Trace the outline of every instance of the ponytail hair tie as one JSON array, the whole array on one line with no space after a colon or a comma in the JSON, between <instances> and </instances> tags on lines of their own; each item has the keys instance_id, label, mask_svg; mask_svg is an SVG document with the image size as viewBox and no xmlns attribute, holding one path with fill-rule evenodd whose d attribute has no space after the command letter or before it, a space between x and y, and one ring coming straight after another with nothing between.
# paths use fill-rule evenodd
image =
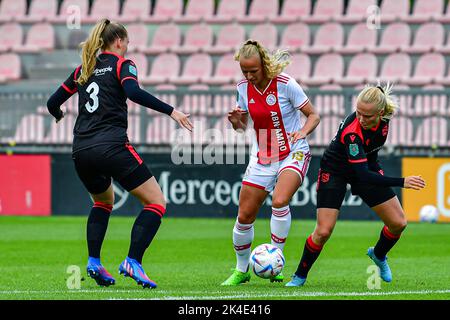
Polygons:
<instances>
[{"instance_id":1,"label":"ponytail hair tie","mask_svg":"<svg viewBox=\"0 0 450 320\"><path fill-rule=\"evenodd\" d=\"M377 86L378 89L384 94L385 94L384 90L381 86Z\"/></svg>"}]
</instances>

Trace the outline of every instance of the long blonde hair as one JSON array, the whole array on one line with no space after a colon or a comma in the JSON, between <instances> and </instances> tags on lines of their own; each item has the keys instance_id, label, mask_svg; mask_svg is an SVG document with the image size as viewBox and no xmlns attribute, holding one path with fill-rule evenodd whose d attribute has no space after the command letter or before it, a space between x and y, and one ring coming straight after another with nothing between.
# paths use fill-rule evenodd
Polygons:
<instances>
[{"instance_id":1,"label":"long blonde hair","mask_svg":"<svg viewBox=\"0 0 450 320\"><path fill-rule=\"evenodd\" d=\"M258 41L249 39L247 40L235 54L234 58L237 62L242 57L249 58L253 56L259 56L261 60L262 66L264 70L266 77L270 79L274 78L282 72L291 62L291 56L287 50L278 50L271 55Z\"/></svg>"},{"instance_id":2,"label":"long blonde hair","mask_svg":"<svg viewBox=\"0 0 450 320\"><path fill-rule=\"evenodd\" d=\"M96 60L99 50L104 50L118 38L123 39L129 36L124 26L118 23L111 22L107 19L101 19L94 27L91 31L88 39L80 44L82 51L82 63L81 74L77 81L81 85L85 84L93 72L96 64Z\"/></svg>"},{"instance_id":3,"label":"long blonde hair","mask_svg":"<svg viewBox=\"0 0 450 320\"><path fill-rule=\"evenodd\" d=\"M384 120L391 119L394 115L399 106L396 98L392 94L393 88L393 84L387 82L383 87L379 84L375 86L373 85L368 85L358 94L357 100L366 103L374 104L379 111L383 110L383 115L380 117Z\"/></svg>"}]
</instances>

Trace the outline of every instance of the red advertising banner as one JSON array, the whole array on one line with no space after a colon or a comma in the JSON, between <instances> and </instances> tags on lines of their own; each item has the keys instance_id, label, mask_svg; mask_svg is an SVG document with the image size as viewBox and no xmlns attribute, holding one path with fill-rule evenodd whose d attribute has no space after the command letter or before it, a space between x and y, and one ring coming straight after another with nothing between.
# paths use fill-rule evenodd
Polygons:
<instances>
[{"instance_id":1,"label":"red advertising banner","mask_svg":"<svg viewBox=\"0 0 450 320\"><path fill-rule=\"evenodd\" d=\"M20 215L49 216L51 213L51 157L48 155L0 155L0 215Z\"/></svg>"}]
</instances>

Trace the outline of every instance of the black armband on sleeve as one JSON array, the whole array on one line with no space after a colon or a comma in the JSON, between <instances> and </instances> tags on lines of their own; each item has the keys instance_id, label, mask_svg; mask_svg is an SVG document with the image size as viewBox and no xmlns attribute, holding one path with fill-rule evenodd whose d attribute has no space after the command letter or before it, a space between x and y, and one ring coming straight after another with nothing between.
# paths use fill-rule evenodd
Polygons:
<instances>
[{"instance_id":1,"label":"black armband on sleeve","mask_svg":"<svg viewBox=\"0 0 450 320\"><path fill-rule=\"evenodd\" d=\"M68 92L61 86L57 89L57 91L53 93L50 97L47 102L47 107L49 112L56 120L60 120L62 118L63 114L62 110L60 108L63 103L72 96L72 94Z\"/></svg>"},{"instance_id":2,"label":"black armband on sleeve","mask_svg":"<svg viewBox=\"0 0 450 320\"><path fill-rule=\"evenodd\" d=\"M139 87L137 81L130 79L126 79L123 83L123 87L125 91L127 97L132 101L143 106L157 111L169 115L173 112L174 108L155 97Z\"/></svg>"},{"instance_id":3,"label":"black armband on sleeve","mask_svg":"<svg viewBox=\"0 0 450 320\"><path fill-rule=\"evenodd\" d=\"M380 174L370 171L367 163L356 163L351 166L355 170L358 180L361 182L367 183L380 186L393 187L404 187L404 178L390 177L384 176Z\"/></svg>"}]
</instances>

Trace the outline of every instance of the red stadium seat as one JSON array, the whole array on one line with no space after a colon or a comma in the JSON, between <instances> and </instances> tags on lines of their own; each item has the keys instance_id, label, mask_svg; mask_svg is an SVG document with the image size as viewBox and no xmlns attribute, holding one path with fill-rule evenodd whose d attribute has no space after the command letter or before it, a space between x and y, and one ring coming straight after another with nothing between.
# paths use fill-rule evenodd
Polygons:
<instances>
[{"instance_id":1,"label":"red stadium seat","mask_svg":"<svg viewBox=\"0 0 450 320\"><path fill-rule=\"evenodd\" d=\"M398 51L402 51L410 46L411 36L411 30L408 24L401 22L388 24L382 33L381 38L379 45L371 50L372 52L381 54L392 53Z\"/></svg>"},{"instance_id":2,"label":"red stadium seat","mask_svg":"<svg viewBox=\"0 0 450 320\"><path fill-rule=\"evenodd\" d=\"M333 84L327 84L319 87L321 92L328 91L336 91L336 94L328 93L319 94L315 96L313 105L317 112L321 115L328 116L333 115L342 116L345 114L345 110L344 97L341 92L343 88L339 85Z\"/></svg>"},{"instance_id":3,"label":"red stadium seat","mask_svg":"<svg viewBox=\"0 0 450 320\"><path fill-rule=\"evenodd\" d=\"M127 30L129 39L128 52L132 52L136 51L139 52L143 52L147 49L148 37L148 30L147 26L143 23L133 23L135 24L130 24L126 26Z\"/></svg>"},{"instance_id":4,"label":"red stadium seat","mask_svg":"<svg viewBox=\"0 0 450 320\"><path fill-rule=\"evenodd\" d=\"M139 114L133 114L129 112L128 117L128 123L127 134L129 139L132 144L135 143L141 143L141 118Z\"/></svg>"},{"instance_id":5,"label":"red stadium seat","mask_svg":"<svg viewBox=\"0 0 450 320\"><path fill-rule=\"evenodd\" d=\"M155 31L149 47L143 51L146 53L153 54L157 54L170 51L175 48L179 46L181 42L181 33L180 29L178 25L174 23L170 23L168 24L164 24L159 26Z\"/></svg>"},{"instance_id":6,"label":"red stadium seat","mask_svg":"<svg viewBox=\"0 0 450 320\"><path fill-rule=\"evenodd\" d=\"M241 24L235 23L225 25L220 29L214 46L208 46L203 49L210 54L223 54L231 52L235 52L242 44L245 40L245 29Z\"/></svg>"},{"instance_id":7,"label":"red stadium seat","mask_svg":"<svg viewBox=\"0 0 450 320\"><path fill-rule=\"evenodd\" d=\"M284 30L282 36L281 35L280 47L289 49L289 51L303 50L305 48L310 46L310 40L311 36L309 27L303 23L294 23L288 25Z\"/></svg>"},{"instance_id":8,"label":"red stadium seat","mask_svg":"<svg viewBox=\"0 0 450 320\"><path fill-rule=\"evenodd\" d=\"M92 23L96 23L100 20L104 18L108 18L108 19L116 21L118 19L119 15L120 8L120 4L119 0L95 0L92 5L91 10L89 16L85 20L85 22Z\"/></svg>"},{"instance_id":9,"label":"red stadium seat","mask_svg":"<svg viewBox=\"0 0 450 320\"><path fill-rule=\"evenodd\" d=\"M345 46L339 50L340 53L347 54L353 54L365 51L366 52L371 52L376 45L377 39L377 31L367 28L366 23L360 23L353 26L348 35L347 42Z\"/></svg>"},{"instance_id":10,"label":"red stadium seat","mask_svg":"<svg viewBox=\"0 0 450 320\"><path fill-rule=\"evenodd\" d=\"M419 126L416 131L415 146L421 146L428 147L434 144L438 146L447 146L449 141L447 135L447 122L446 118L442 117L435 116L433 117L425 118Z\"/></svg>"},{"instance_id":11,"label":"red stadium seat","mask_svg":"<svg viewBox=\"0 0 450 320\"><path fill-rule=\"evenodd\" d=\"M3 52L13 50L18 47L22 46L23 36L23 30L20 24L13 22L11 23L6 23L0 26L0 52Z\"/></svg>"},{"instance_id":12,"label":"red stadium seat","mask_svg":"<svg viewBox=\"0 0 450 320\"><path fill-rule=\"evenodd\" d=\"M295 80L301 84L304 79L309 79L311 74L311 61L309 56L305 54L301 53L291 55L291 63L286 67L285 72L295 79Z\"/></svg>"},{"instance_id":13,"label":"red stadium seat","mask_svg":"<svg viewBox=\"0 0 450 320\"><path fill-rule=\"evenodd\" d=\"M346 76L342 79L338 81L339 84L344 85L348 85L353 86L359 84L368 82L376 77L378 69L378 63L377 59L375 55L371 53L362 53L354 56L351 60L348 67Z\"/></svg>"},{"instance_id":14,"label":"red stadium seat","mask_svg":"<svg viewBox=\"0 0 450 320\"><path fill-rule=\"evenodd\" d=\"M395 96L398 100L399 108L397 111L399 115L412 115L413 113L413 96L409 93L410 88L408 85L402 84L395 84L394 89L394 94Z\"/></svg>"},{"instance_id":15,"label":"red stadium seat","mask_svg":"<svg viewBox=\"0 0 450 320\"><path fill-rule=\"evenodd\" d=\"M356 23L365 21L370 13L368 13L368 9L372 6L377 6L377 0L349 0L346 13L344 16L335 18L337 21L343 23Z\"/></svg>"},{"instance_id":16,"label":"red stadium seat","mask_svg":"<svg viewBox=\"0 0 450 320\"><path fill-rule=\"evenodd\" d=\"M69 144L73 142L73 131L75 120L75 116L72 114L66 114L64 118L60 122L56 123L57 122L52 121L49 132L45 137L43 141L46 143L65 144Z\"/></svg>"},{"instance_id":17,"label":"red stadium seat","mask_svg":"<svg viewBox=\"0 0 450 320\"><path fill-rule=\"evenodd\" d=\"M56 0L36 1L36 0L31 2L28 15L21 19L21 22L29 22L33 23L47 21L52 21L57 15L58 4Z\"/></svg>"},{"instance_id":18,"label":"red stadium seat","mask_svg":"<svg viewBox=\"0 0 450 320\"><path fill-rule=\"evenodd\" d=\"M177 23L197 23L203 20L212 18L214 14L214 0L191 0L187 2L185 10L185 14L181 16L174 19Z\"/></svg>"},{"instance_id":19,"label":"red stadium seat","mask_svg":"<svg viewBox=\"0 0 450 320\"><path fill-rule=\"evenodd\" d=\"M148 77L149 76L148 71L148 61L146 56L142 53L130 53L126 55L126 58L132 60L136 65L138 72L138 81L144 83Z\"/></svg>"},{"instance_id":20,"label":"red stadium seat","mask_svg":"<svg viewBox=\"0 0 450 320\"><path fill-rule=\"evenodd\" d=\"M412 121L409 117L397 116L395 114L389 124L389 130L387 140L385 145L390 146L413 146L413 135L414 129Z\"/></svg>"},{"instance_id":21,"label":"red stadium seat","mask_svg":"<svg viewBox=\"0 0 450 320\"><path fill-rule=\"evenodd\" d=\"M387 56L383 62L380 73L378 78L384 81L398 82L402 82L407 79L408 79L411 73L412 65L411 59L408 54L402 53L395 53ZM377 79L373 79L374 82Z\"/></svg>"},{"instance_id":22,"label":"red stadium seat","mask_svg":"<svg viewBox=\"0 0 450 320\"><path fill-rule=\"evenodd\" d=\"M316 127L316 128L311 135L311 137L307 139L308 143L312 146L328 146L335 135L337 131L342 119L336 116L322 116L320 125Z\"/></svg>"},{"instance_id":23,"label":"red stadium seat","mask_svg":"<svg viewBox=\"0 0 450 320\"><path fill-rule=\"evenodd\" d=\"M317 0L314 7L312 15L301 20L306 22L315 23L322 23L340 18L343 16L344 8L344 0L336 0L332 1L326 0Z\"/></svg>"},{"instance_id":24,"label":"red stadium seat","mask_svg":"<svg viewBox=\"0 0 450 320\"><path fill-rule=\"evenodd\" d=\"M204 116L212 114L212 97L209 90L209 86L204 84L196 84L188 86L188 90L192 92L184 95L180 110L183 112L193 115L200 115Z\"/></svg>"},{"instance_id":25,"label":"red stadium seat","mask_svg":"<svg viewBox=\"0 0 450 320\"><path fill-rule=\"evenodd\" d=\"M380 7L381 11L381 23L387 23L392 22L396 20L404 20L408 17L410 8L410 0L383 0Z\"/></svg>"},{"instance_id":26,"label":"red stadium seat","mask_svg":"<svg viewBox=\"0 0 450 320\"><path fill-rule=\"evenodd\" d=\"M324 54L319 57L315 64L312 78L306 78L302 81L308 85L320 85L332 83L341 80L343 75L344 65L344 61L343 57L339 54L333 53Z\"/></svg>"},{"instance_id":27,"label":"red stadium seat","mask_svg":"<svg viewBox=\"0 0 450 320\"><path fill-rule=\"evenodd\" d=\"M411 53L425 53L431 51L438 51L444 46L445 31L444 27L441 23L431 22L420 25L415 34L414 40L412 46L404 48L404 52Z\"/></svg>"},{"instance_id":28,"label":"red stadium seat","mask_svg":"<svg viewBox=\"0 0 450 320\"><path fill-rule=\"evenodd\" d=\"M231 85L224 85L219 88L220 92L215 94L214 96L212 109L213 115L220 116L225 116L230 110L236 106L236 84Z\"/></svg>"},{"instance_id":29,"label":"red stadium seat","mask_svg":"<svg viewBox=\"0 0 450 320\"><path fill-rule=\"evenodd\" d=\"M16 128L16 131L14 137L14 141L17 143L42 143L44 139L44 116L35 114L28 114L23 116L20 121Z\"/></svg>"},{"instance_id":30,"label":"red stadium seat","mask_svg":"<svg viewBox=\"0 0 450 320\"><path fill-rule=\"evenodd\" d=\"M435 115L448 116L448 100L442 85L436 85L434 84L421 87L425 90L442 91L442 94L432 94L428 93L423 95L417 95L415 99L414 108L412 115L417 116L426 116Z\"/></svg>"},{"instance_id":31,"label":"red stadium seat","mask_svg":"<svg viewBox=\"0 0 450 320\"><path fill-rule=\"evenodd\" d=\"M230 22L234 20L242 19L245 15L246 9L246 0L229 0L225 1L219 1L218 6L217 14L210 18L206 18L206 21L213 23L226 23Z\"/></svg>"},{"instance_id":32,"label":"red stadium seat","mask_svg":"<svg viewBox=\"0 0 450 320\"><path fill-rule=\"evenodd\" d=\"M177 85L189 85L203 82L205 79L209 79L212 73L212 69L213 63L211 58L208 54L202 53L197 53L189 56L184 65L184 68L180 77L174 78L170 82Z\"/></svg>"},{"instance_id":33,"label":"red stadium seat","mask_svg":"<svg viewBox=\"0 0 450 320\"><path fill-rule=\"evenodd\" d=\"M333 51L338 51L342 48L344 40L344 30L341 24L332 22L328 23L322 24L316 32L315 36L313 36L314 42L312 46L308 47L302 48L302 51L311 54L320 54Z\"/></svg>"},{"instance_id":34,"label":"red stadium seat","mask_svg":"<svg viewBox=\"0 0 450 320\"><path fill-rule=\"evenodd\" d=\"M45 23L39 23L32 25L27 34L25 42L23 46L15 49L15 51L23 53L25 52L36 53L43 50L50 50L54 49L55 45L55 31L53 25L49 23L43 22Z\"/></svg>"},{"instance_id":35,"label":"red stadium seat","mask_svg":"<svg viewBox=\"0 0 450 320\"><path fill-rule=\"evenodd\" d=\"M269 50L273 50L277 47L278 41L278 36L277 29L274 24L269 23L266 23L262 24L255 25L255 27L251 30L250 35L250 39L257 40L266 48Z\"/></svg>"},{"instance_id":36,"label":"red stadium seat","mask_svg":"<svg viewBox=\"0 0 450 320\"><path fill-rule=\"evenodd\" d=\"M405 21L409 23L424 23L431 20L435 20L443 17L444 8L445 0L415 0L414 3L413 11L411 15L405 18Z\"/></svg>"},{"instance_id":37,"label":"red stadium seat","mask_svg":"<svg viewBox=\"0 0 450 320\"><path fill-rule=\"evenodd\" d=\"M59 23L65 23L68 21L74 22L74 17L79 14L82 22L84 22L88 16L89 8L89 4L88 0L63 0L59 13L59 15L49 21Z\"/></svg>"},{"instance_id":38,"label":"red stadium seat","mask_svg":"<svg viewBox=\"0 0 450 320\"><path fill-rule=\"evenodd\" d=\"M264 22L265 21L271 20L278 16L279 8L279 4L278 0L254 0L250 3L249 14L238 20L239 22L244 23L251 23L251 24Z\"/></svg>"},{"instance_id":39,"label":"red stadium seat","mask_svg":"<svg viewBox=\"0 0 450 320\"><path fill-rule=\"evenodd\" d=\"M27 4L26 0L4 0L0 2L0 23L12 21L20 21L25 17L27 8Z\"/></svg>"},{"instance_id":40,"label":"red stadium seat","mask_svg":"<svg viewBox=\"0 0 450 320\"><path fill-rule=\"evenodd\" d=\"M182 15L183 7L183 0L164 0L160 1L156 1L155 6L153 10L153 14L144 21L154 23L160 23L165 22L172 21L177 18L178 18Z\"/></svg>"},{"instance_id":41,"label":"red stadium seat","mask_svg":"<svg viewBox=\"0 0 450 320\"><path fill-rule=\"evenodd\" d=\"M164 115L157 115L152 117L152 121L147 126L146 142L150 144L154 144L171 143L171 134L174 134L176 129L176 122L168 116Z\"/></svg>"},{"instance_id":42,"label":"red stadium seat","mask_svg":"<svg viewBox=\"0 0 450 320\"><path fill-rule=\"evenodd\" d=\"M6 81L10 81L19 80L21 77L21 61L19 55L18 55L14 53L8 53L4 54L0 54L0 77L4 79Z\"/></svg>"},{"instance_id":43,"label":"red stadium seat","mask_svg":"<svg viewBox=\"0 0 450 320\"><path fill-rule=\"evenodd\" d=\"M184 43L182 46L173 48L173 52L180 54L190 54L198 52L204 51L212 46L213 40L213 31L211 25L205 23L201 23L192 25L187 31L184 38Z\"/></svg>"},{"instance_id":44,"label":"red stadium seat","mask_svg":"<svg viewBox=\"0 0 450 320\"><path fill-rule=\"evenodd\" d=\"M164 53L157 56L153 61L150 73L147 78L141 79L143 84L161 84L169 82L173 79L179 78L180 70L180 66L181 64L178 55L171 53Z\"/></svg>"},{"instance_id":45,"label":"red stadium seat","mask_svg":"<svg viewBox=\"0 0 450 320\"><path fill-rule=\"evenodd\" d=\"M281 13L280 15L272 19L272 23L288 24L297 21L301 21L305 19L309 18L312 9L310 0L284 0Z\"/></svg>"},{"instance_id":46,"label":"red stadium seat","mask_svg":"<svg viewBox=\"0 0 450 320\"><path fill-rule=\"evenodd\" d=\"M221 56L217 64L214 75L210 78L204 80L205 83L212 85L221 85L233 83L237 83L242 77L242 72L238 62L234 60L234 54L227 54L222 56Z\"/></svg>"},{"instance_id":47,"label":"red stadium seat","mask_svg":"<svg viewBox=\"0 0 450 320\"><path fill-rule=\"evenodd\" d=\"M156 90L154 93L156 97L161 100L172 106L177 107L177 97L175 93L177 88L175 85L171 84L159 84L154 87L155 91ZM154 115L160 115L162 114L154 110L148 108L146 109L147 113L147 114Z\"/></svg>"},{"instance_id":48,"label":"red stadium seat","mask_svg":"<svg viewBox=\"0 0 450 320\"><path fill-rule=\"evenodd\" d=\"M444 56L438 53L429 53L423 55L418 59L413 76L411 78L407 78L403 80L404 83L410 85L422 86L428 84L430 84L437 80L443 79L445 71L446 65Z\"/></svg>"},{"instance_id":49,"label":"red stadium seat","mask_svg":"<svg viewBox=\"0 0 450 320\"><path fill-rule=\"evenodd\" d=\"M151 0L125 0L123 4L122 11L121 15L119 16L118 21L122 23L128 23L140 21L144 21L150 16L151 6Z\"/></svg>"}]
</instances>

